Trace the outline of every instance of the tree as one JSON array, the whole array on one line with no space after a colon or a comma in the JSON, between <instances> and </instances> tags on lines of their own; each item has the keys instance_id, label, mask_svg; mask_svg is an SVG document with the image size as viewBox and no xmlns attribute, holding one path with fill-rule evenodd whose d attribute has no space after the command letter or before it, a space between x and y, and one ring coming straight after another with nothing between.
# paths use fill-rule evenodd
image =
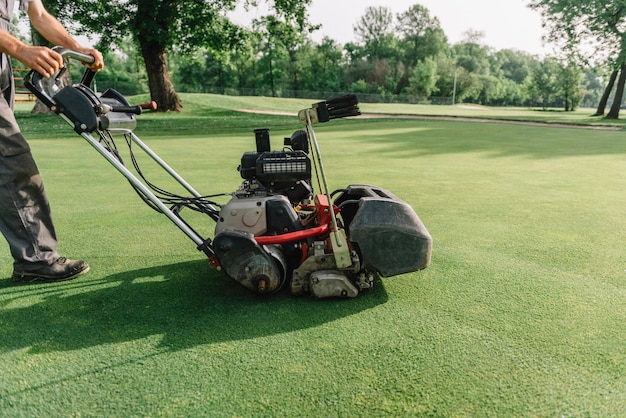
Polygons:
<instances>
[{"instance_id":1,"label":"tree","mask_svg":"<svg viewBox=\"0 0 626 418\"><path fill-rule=\"evenodd\" d=\"M565 111L573 111L577 109L583 97L582 85L583 77L583 73L580 67L574 62L570 61L565 64L562 64L561 67L559 79L561 84L561 89L563 94L564 108Z\"/></svg>"},{"instance_id":2,"label":"tree","mask_svg":"<svg viewBox=\"0 0 626 418\"><path fill-rule=\"evenodd\" d=\"M247 33L246 35L237 46L231 50L231 62L233 62L235 68L237 83L236 87L240 88L256 88L256 83L258 79L256 45L260 42L258 34L252 33Z\"/></svg>"},{"instance_id":3,"label":"tree","mask_svg":"<svg viewBox=\"0 0 626 418\"><path fill-rule=\"evenodd\" d=\"M456 72L456 102L479 102L484 85L479 74L469 72L469 71L462 67L456 67L454 71Z\"/></svg>"},{"instance_id":4,"label":"tree","mask_svg":"<svg viewBox=\"0 0 626 418\"><path fill-rule=\"evenodd\" d=\"M497 50L492 57L491 70L493 74L497 73L504 77L513 81L518 84L522 84L527 77L531 74L531 66L534 58L529 54L525 52L509 49Z\"/></svg>"},{"instance_id":5,"label":"tree","mask_svg":"<svg viewBox=\"0 0 626 418\"><path fill-rule=\"evenodd\" d=\"M455 44L453 47L457 60L457 64L471 73L482 75L489 75L491 66L489 57L491 53L490 48L482 44L481 41L484 36L483 32L467 31L466 34L466 38L463 42Z\"/></svg>"},{"instance_id":6,"label":"tree","mask_svg":"<svg viewBox=\"0 0 626 418\"><path fill-rule=\"evenodd\" d=\"M343 72L344 60L341 47L337 42L328 37L324 37L320 43L310 46L301 58L309 64L304 71L306 71L302 85L306 90L321 92L339 92L345 88L343 80Z\"/></svg>"},{"instance_id":7,"label":"tree","mask_svg":"<svg viewBox=\"0 0 626 418\"><path fill-rule=\"evenodd\" d=\"M104 59L107 64L95 79L93 88L97 91L99 85L113 88L125 95L132 95L146 93L147 77L142 63L136 62L141 59L135 55L128 55L118 52L104 52ZM82 72L82 69L77 69ZM78 73L76 78L78 80Z\"/></svg>"},{"instance_id":8,"label":"tree","mask_svg":"<svg viewBox=\"0 0 626 418\"><path fill-rule=\"evenodd\" d=\"M365 82L374 83L383 88L384 92L395 92L397 83L398 74L405 71L398 66L399 52L397 46L398 41L394 31L393 16L390 8L384 6L376 7L369 7L365 8L365 13L353 28L360 47L359 57L366 62ZM355 61L356 66L363 68L363 62Z\"/></svg>"},{"instance_id":9,"label":"tree","mask_svg":"<svg viewBox=\"0 0 626 418\"><path fill-rule=\"evenodd\" d=\"M187 1L165 0L158 1L150 0L50 0L58 3L65 19L82 24L82 32L97 32L101 37L99 45L100 49L106 49L130 33L138 46L144 60L148 77L148 83L152 99L156 101L162 111L181 109L182 104L171 82L168 69L167 55L174 47L182 53L190 52L199 45L215 51L231 50L242 38L242 29L234 24L225 17L225 12L234 9L237 3L253 4L253 0L191 0ZM293 16L296 21L305 22L307 18L306 11L306 2L302 0L267 0L277 16Z\"/></svg>"},{"instance_id":10,"label":"tree","mask_svg":"<svg viewBox=\"0 0 626 418\"><path fill-rule=\"evenodd\" d=\"M206 81L207 72L206 65L206 50L200 50L195 54L186 56L182 56L175 54L170 57L170 64L173 70L174 78L173 76L174 83L185 91L202 92L205 85L208 85ZM106 68L108 68L108 62Z\"/></svg>"},{"instance_id":11,"label":"tree","mask_svg":"<svg viewBox=\"0 0 626 418\"><path fill-rule=\"evenodd\" d=\"M498 97L493 98L489 103L500 105L527 105L528 96L523 87L525 81L531 76L533 66L536 62L536 58L525 52L511 49L502 49L489 56L490 66L490 75L497 78L500 82L499 93Z\"/></svg>"},{"instance_id":12,"label":"tree","mask_svg":"<svg viewBox=\"0 0 626 418\"><path fill-rule=\"evenodd\" d=\"M260 31L266 38L266 42L269 48L270 54L280 48L287 56L286 68L290 81L290 89L296 91L300 89L300 74L302 70L302 62L299 58L299 51L306 45L309 34L320 27L316 25L311 25L305 20L299 20L290 15L284 14L266 16L256 22L256 27L261 28ZM273 91L275 96L275 87Z\"/></svg>"},{"instance_id":13,"label":"tree","mask_svg":"<svg viewBox=\"0 0 626 418\"><path fill-rule=\"evenodd\" d=\"M532 78L532 83L530 84L531 94L541 102L544 110L549 106L559 93L560 89L560 85L558 80L559 68L559 63L554 57L547 57L542 61L540 66L536 67L533 71Z\"/></svg>"},{"instance_id":14,"label":"tree","mask_svg":"<svg viewBox=\"0 0 626 418\"><path fill-rule=\"evenodd\" d=\"M623 97L624 85L626 81L626 28L626 2L611 0L531 0L530 7L541 12L544 24L549 30L550 40L560 45L563 52L569 56L577 55L582 63L601 61L613 70L621 73L617 84L617 88L612 107L607 118L618 118ZM610 77L604 97L608 98L613 86L612 82L616 78ZM596 112L599 115L604 114L605 101L601 101ZM584 51L587 49L592 50L594 55L590 56Z\"/></svg>"},{"instance_id":15,"label":"tree","mask_svg":"<svg viewBox=\"0 0 626 418\"><path fill-rule=\"evenodd\" d=\"M620 73L615 93L615 96L610 110L606 117L610 119L617 119L622 105L624 92L624 88L626 83L626 63L622 63L620 66Z\"/></svg>"},{"instance_id":16,"label":"tree","mask_svg":"<svg viewBox=\"0 0 626 418\"><path fill-rule=\"evenodd\" d=\"M432 57L426 57L415 65L412 76L409 79L409 84L405 91L410 94L417 96L420 99L426 99L438 90L436 86L438 81L437 68L437 63Z\"/></svg>"},{"instance_id":17,"label":"tree","mask_svg":"<svg viewBox=\"0 0 626 418\"><path fill-rule=\"evenodd\" d=\"M353 27L357 39L364 47L366 54L373 59L389 58L393 53L393 42L395 37L393 27L393 15L390 8L383 6L376 7L370 6L365 9L365 13Z\"/></svg>"},{"instance_id":18,"label":"tree","mask_svg":"<svg viewBox=\"0 0 626 418\"><path fill-rule=\"evenodd\" d=\"M270 87L272 97L276 97L277 93L278 83L284 73L284 67L275 64L287 55L287 51L277 38L276 33L280 30L276 27L280 25L274 16L265 16L260 19L255 20L254 25L261 41L261 49L258 51L262 53L259 63L263 71L263 77Z\"/></svg>"},{"instance_id":19,"label":"tree","mask_svg":"<svg viewBox=\"0 0 626 418\"><path fill-rule=\"evenodd\" d=\"M598 104L598 106L594 116L603 116L612 90L619 74L619 70L614 68L611 72L610 76L603 93Z\"/></svg>"},{"instance_id":20,"label":"tree","mask_svg":"<svg viewBox=\"0 0 626 418\"><path fill-rule=\"evenodd\" d=\"M447 39L440 25L439 20L435 17L431 17L428 9L416 3L403 13L397 15L397 23L396 28L400 36L400 41L399 48L402 52L404 66L405 72L397 87L396 92L399 94L408 83L414 68L419 62L436 56L444 51L448 48Z\"/></svg>"}]
</instances>

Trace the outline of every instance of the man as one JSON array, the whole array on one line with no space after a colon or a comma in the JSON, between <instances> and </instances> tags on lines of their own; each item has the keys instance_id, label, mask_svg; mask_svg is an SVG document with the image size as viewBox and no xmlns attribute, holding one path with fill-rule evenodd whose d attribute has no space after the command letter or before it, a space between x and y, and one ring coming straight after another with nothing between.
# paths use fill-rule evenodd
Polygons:
<instances>
[{"instance_id":1,"label":"man","mask_svg":"<svg viewBox=\"0 0 626 418\"><path fill-rule=\"evenodd\" d=\"M0 0L0 206L0 231L7 240L14 260L12 279L18 282L52 282L72 279L88 271L89 267L86 262L66 259L56 252L57 240L47 197L36 165L31 154L30 148L22 134L13 113L14 87L10 56L46 77L52 76L64 65L60 55L48 48L27 45L8 33L15 0ZM95 49L84 48L70 35L57 19L50 15L39 0L19 0L21 9L26 11L34 28L51 43L94 56L94 62L88 66L96 72L103 68L102 55Z\"/></svg>"}]
</instances>

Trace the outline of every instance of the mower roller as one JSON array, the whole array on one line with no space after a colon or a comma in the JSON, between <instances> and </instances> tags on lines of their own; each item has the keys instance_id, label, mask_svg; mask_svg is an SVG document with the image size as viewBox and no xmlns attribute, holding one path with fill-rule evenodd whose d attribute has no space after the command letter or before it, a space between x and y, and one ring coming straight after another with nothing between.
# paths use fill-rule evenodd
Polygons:
<instances>
[{"instance_id":1,"label":"mower roller","mask_svg":"<svg viewBox=\"0 0 626 418\"><path fill-rule=\"evenodd\" d=\"M24 79L25 86L44 104L67 121L76 133L81 136L128 180L139 195L148 205L168 218L208 257L210 266L221 271L252 292L259 294L272 294L287 286L292 295L310 294L317 298L354 297L373 286L375 276L388 277L424 269L430 264L433 239L411 206L387 190L368 184L352 184L340 190L329 191L319 147L313 125L335 119L361 115L355 95L347 95L320 102L298 113L298 119L304 126L285 139L281 150L271 150L269 128L254 129L256 150L242 154L238 170L243 181L235 192L206 196L201 194L133 133L137 117L144 109L156 110L154 103L133 106L118 92L111 88L98 95L90 87L96 73L86 68L80 83L59 88L59 76L68 69L64 66L55 77L51 93L45 91L41 74L31 70ZM139 166L133 150L136 145L183 187L190 196L180 196L158 187L146 179ZM182 209L190 209L207 216L215 226L213 238L202 236L183 218ZM60 47L54 47L62 56L86 63L92 62L94 57ZM126 166L115 142L115 137L123 137L131 155L132 167ZM216 196L227 196L226 204L212 201Z\"/></svg>"}]
</instances>

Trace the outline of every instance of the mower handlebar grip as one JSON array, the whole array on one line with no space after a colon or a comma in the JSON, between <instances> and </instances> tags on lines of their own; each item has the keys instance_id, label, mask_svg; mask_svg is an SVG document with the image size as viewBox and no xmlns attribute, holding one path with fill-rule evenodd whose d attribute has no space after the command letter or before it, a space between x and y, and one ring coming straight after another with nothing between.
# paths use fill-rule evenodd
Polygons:
<instances>
[{"instance_id":1,"label":"mower handlebar grip","mask_svg":"<svg viewBox=\"0 0 626 418\"><path fill-rule=\"evenodd\" d=\"M51 49L58 53L63 57L66 57L78 60L78 61L89 64L94 62L95 58L92 55L86 54L66 48L58 46L56 46Z\"/></svg>"},{"instance_id":2,"label":"mower handlebar grip","mask_svg":"<svg viewBox=\"0 0 626 418\"><path fill-rule=\"evenodd\" d=\"M128 113L139 115L141 114L143 110L147 110L156 111L157 109L157 105L155 101L150 102L132 106L110 106L109 111L113 112L117 112Z\"/></svg>"},{"instance_id":3,"label":"mower handlebar grip","mask_svg":"<svg viewBox=\"0 0 626 418\"><path fill-rule=\"evenodd\" d=\"M111 112L127 113L139 115L142 113L142 108L139 106L111 106Z\"/></svg>"},{"instance_id":4,"label":"mower handlebar grip","mask_svg":"<svg viewBox=\"0 0 626 418\"><path fill-rule=\"evenodd\" d=\"M138 105L141 109L146 110L156 111L158 108L158 106L156 102L154 101L149 101L151 102L143 103Z\"/></svg>"},{"instance_id":5,"label":"mower handlebar grip","mask_svg":"<svg viewBox=\"0 0 626 418\"><path fill-rule=\"evenodd\" d=\"M24 85L39 99L49 108L54 107L54 102L44 88L42 80L43 76L39 73L31 69L24 78ZM96 60L93 56L59 46L56 46L51 49L64 57L72 58L84 63L92 63ZM80 83L87 85L92 81L94 73L91 69L86 69L83 79ZM64 66L57 74L55 78L55 85L58 85L60 74L67 69Z\"/></svg>"}]
</instances>

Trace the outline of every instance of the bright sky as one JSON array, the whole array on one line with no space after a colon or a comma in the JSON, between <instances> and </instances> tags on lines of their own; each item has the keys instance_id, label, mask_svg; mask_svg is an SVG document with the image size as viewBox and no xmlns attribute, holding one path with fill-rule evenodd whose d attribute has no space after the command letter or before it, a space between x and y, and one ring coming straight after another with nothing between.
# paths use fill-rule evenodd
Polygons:
<instances>
[{"instance_id":1,"label":"bright sky","mask_svg":"<svg viewBox=\"0 0 626 418\"><path fill-rule=\"evenodd\" d=\"M368 6L385 6L391 8L394 14L405 12L414 4L420 4L428 9L431 16L437 17L451 44L463 41L465 32L469 29L485 33L483 43L496 49L515 49L535 54L547 54L551 51L549 47L544 47L541 39L544 32L541 26L540 14L526 7L528 0L310 0L309 14L312 23L322 25L321 29L312 35L314 40L318 41L325 35L343 44L354 39L353 27ZM235 20L245 25L245 20L262 16L264 12L260 10L251 10L246 18L239 12Z\"/></svg>"}]
</instances>

